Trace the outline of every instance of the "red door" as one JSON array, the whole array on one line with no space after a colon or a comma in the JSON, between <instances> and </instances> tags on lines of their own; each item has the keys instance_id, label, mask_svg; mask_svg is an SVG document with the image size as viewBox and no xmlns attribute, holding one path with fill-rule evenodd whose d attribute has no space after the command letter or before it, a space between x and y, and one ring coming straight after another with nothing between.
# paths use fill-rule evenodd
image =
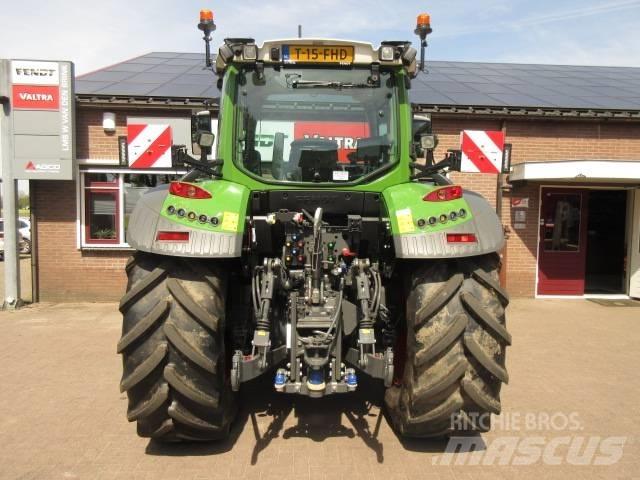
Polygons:
<instances>
[{"instance_id":1,"label":"red door","mask_svg":"<svg viewBox=\"0 0 640 480\"><path fill-rule=\"evenodd\" d=\"M538 274L538 294L551 295L584 295L586 255L588 190L575 189L542 188Z\"/></svg>"}]
</instances>

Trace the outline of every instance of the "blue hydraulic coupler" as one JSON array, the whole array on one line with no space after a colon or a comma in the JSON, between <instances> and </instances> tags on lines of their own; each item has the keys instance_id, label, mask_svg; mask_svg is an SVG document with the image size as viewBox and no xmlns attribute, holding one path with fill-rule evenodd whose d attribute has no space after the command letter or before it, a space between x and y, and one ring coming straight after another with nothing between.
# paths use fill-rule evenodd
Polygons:
<instances>
[{"instance_id":1,"label":"blue hydraulic coupler","mask_svg":"<svg viewBox=\"0 0 640 480\"><path fill-rule=\"evenodd\" d=\"M286 381L286 371L283 369L278 369L275 376L274 382L274 386L277 391L282 391L284 388Z\"/></svg>"},{"instance_id":2,"label":"blue hydraulic coupler","mask_svg":"<svg viewBox=\"0 0 640 480\"><path fill-rule=\"evenodd\" d=\"M345 381L347 385L348 390L350 391L354 391L357 387L357 377L354 369L347 369L346 372L345 377Z\"/></svg>"},{"instance_id":3,"label":"blue hydraulic coupler","mask_svg":"<svg viewBox=\"0 0 640 480\"><path fill-rule=\"evenodd\" d=\"M326 384L325 386L324 370L320 369L309 369L307 382L307 386L309 390L314 391L324 391Z\"/></svg>"}]
</instances>

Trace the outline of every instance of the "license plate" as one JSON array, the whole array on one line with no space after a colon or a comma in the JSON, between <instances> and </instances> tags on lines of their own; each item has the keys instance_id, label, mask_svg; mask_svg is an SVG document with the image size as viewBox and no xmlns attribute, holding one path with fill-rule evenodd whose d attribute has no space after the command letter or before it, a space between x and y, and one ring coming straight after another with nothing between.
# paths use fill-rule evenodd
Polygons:
<instances>
[{"instance_id":1,"label":"license plate","mask_svg":"<svg viewBox=\"0 0 640 480\"><path fill-rule=\"evenodd\" d=\"M285 45L283 48L283 59L285 62L298 63L328 63L349 64L353 63L354 55L354 46L336 46L326 45L322 46L300 45Z\"/></svg>"}]
</instances>

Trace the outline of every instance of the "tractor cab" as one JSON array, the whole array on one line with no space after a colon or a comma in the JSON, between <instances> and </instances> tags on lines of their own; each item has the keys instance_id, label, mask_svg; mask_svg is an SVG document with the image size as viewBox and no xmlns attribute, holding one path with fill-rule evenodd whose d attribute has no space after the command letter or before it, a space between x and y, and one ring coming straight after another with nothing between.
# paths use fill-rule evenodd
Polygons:
<instances>
[{"instance_id":1,"label":"tractor cab","mask_svg":"<svg viewBox=\"0 0 640 480\"><path fill-rule=\"evenodd\" d=\"M228 171L234 178L281 186L322 187L350 186L370 183L397 169L409 143L410 113L406 102L409 79L416 72L416 52L408 42L384 42L377 50L370 44L338 40L300 39L269 41L259 46L251 39L227 39L220 49L214 66L222 79L220 83L224 105L220 121L220 131L233 141L219 143L218 158L230 159Z\"/></svg>"}]
</instances>

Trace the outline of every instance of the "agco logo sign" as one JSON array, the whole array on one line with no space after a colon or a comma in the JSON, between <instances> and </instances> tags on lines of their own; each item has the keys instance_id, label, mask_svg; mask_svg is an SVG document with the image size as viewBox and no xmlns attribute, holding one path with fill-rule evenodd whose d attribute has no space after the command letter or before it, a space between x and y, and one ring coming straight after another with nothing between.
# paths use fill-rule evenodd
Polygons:
<instances>
[{"instance_id":1,"label":"agco logo sign","mask_svg":"<svg viewBox=\"0 0 640 480\"><path fill-rule=\"evenodd\" d=\"M59 173L61 169L60 164L39 163L35 163L29 160L25 167L25 171L31 173L35 172L48 173Z\"/></svg>"}]
</instances>

